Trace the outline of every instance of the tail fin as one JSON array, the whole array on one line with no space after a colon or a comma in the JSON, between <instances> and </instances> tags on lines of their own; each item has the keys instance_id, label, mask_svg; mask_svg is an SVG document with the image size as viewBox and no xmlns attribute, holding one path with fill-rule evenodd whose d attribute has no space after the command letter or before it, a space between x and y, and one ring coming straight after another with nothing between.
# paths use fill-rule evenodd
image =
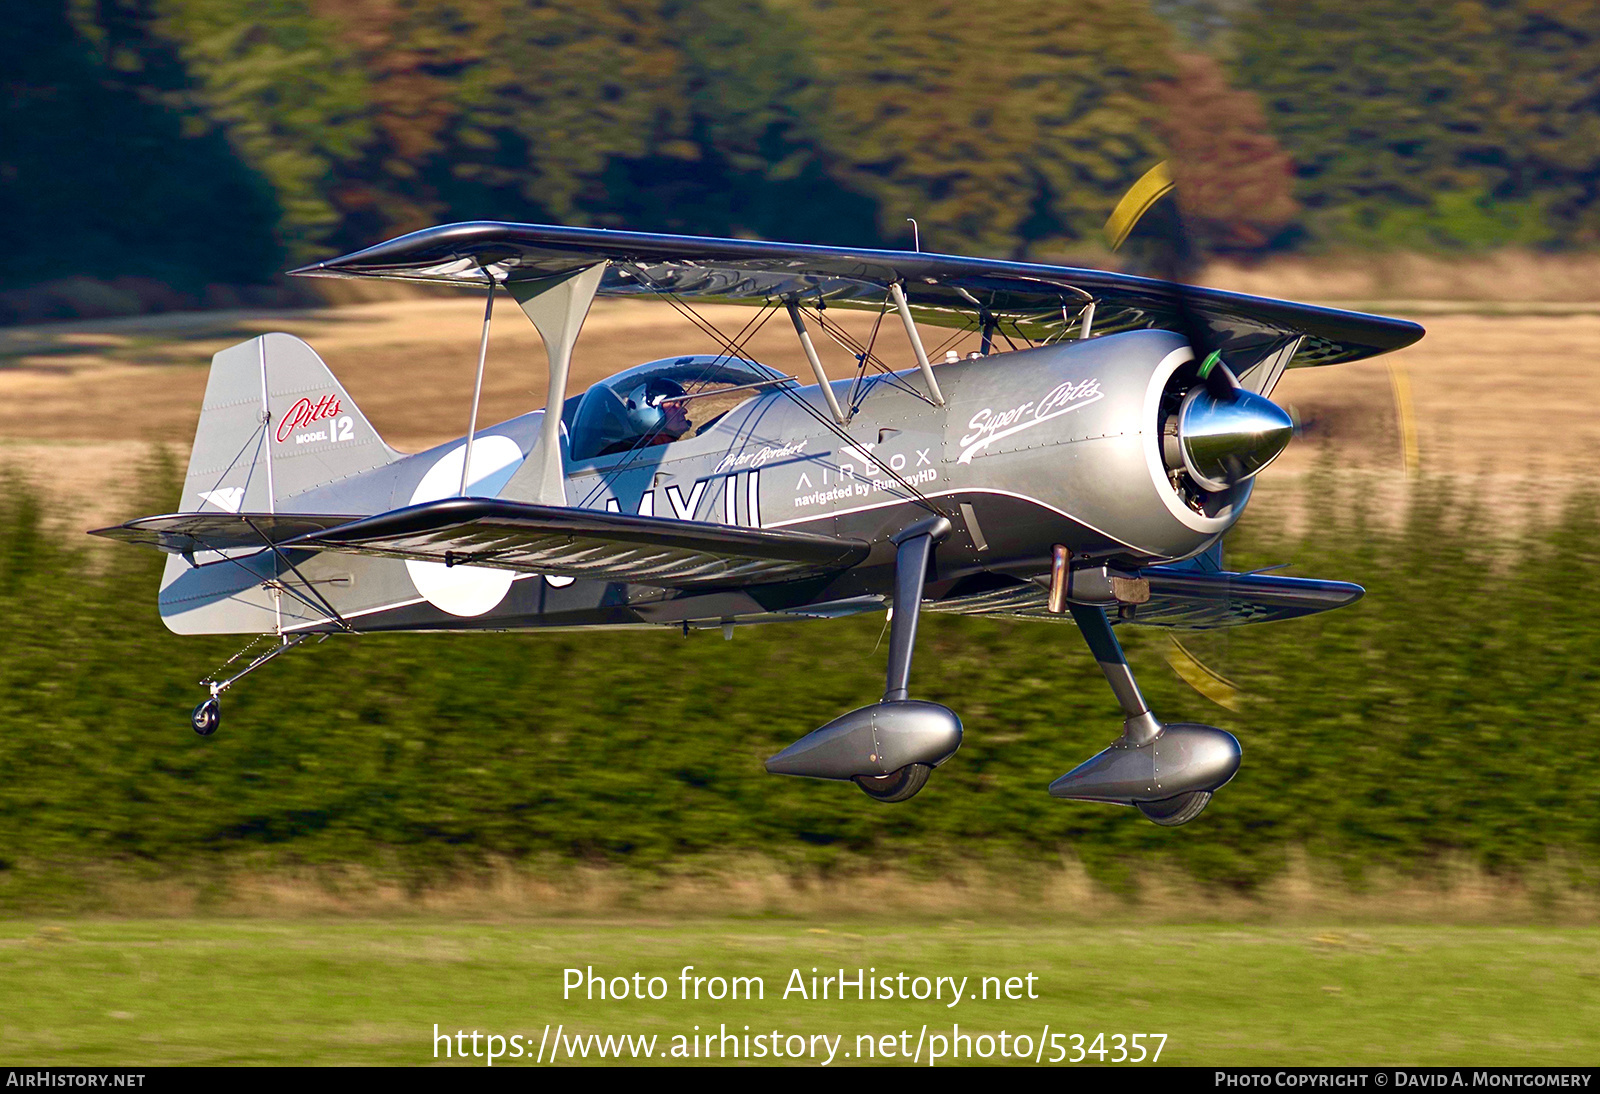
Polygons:
<instances>
[{"instance_id":1,"label":"tail fin","mask_svg":"<svg viewBox=\"0 0 1600 1094\"><path fill-rule=\"evenodd\" d=\"M380 437L314 350L301 339L282 333L270 333L221 351L214 356L183 493L182 511L275 512L283 502L311 489L385 465L399 457Z\"/></svg>"}]
</instances>

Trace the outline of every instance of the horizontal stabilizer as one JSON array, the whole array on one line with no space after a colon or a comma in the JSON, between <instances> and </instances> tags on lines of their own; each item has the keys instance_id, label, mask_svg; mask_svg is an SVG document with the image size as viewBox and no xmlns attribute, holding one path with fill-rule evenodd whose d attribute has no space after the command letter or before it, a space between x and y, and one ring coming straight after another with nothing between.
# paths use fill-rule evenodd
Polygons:
<instances>
[{"instance_id":1,"label":"horizontal stabilizer","mask_svg":"<svg viewBox=\"0 0 1600 1094\"><path fill-rule=\"evenodd\" d=\"M151 546L172 554L191 554L201 551L218 551L261 548L290 541L358 519L353 516L304 514L226 513L174 513L141 518L122 525L93 530L89 534L128 543Z\"/></svg>"},{"instance_id":2,"label":"horizontal stabilizer","mask_svg":"<svg viewBox=\"0 0 1600 1094\"><path fill-rule=\"evenodd\" d=\"M455 498L408 507L318 531L293 542L292 547L461 565L474 565L559 576L676 588L795 580L845 569L867 557L867 543L783 530L763 529L501 501Z\"/></svg>"}]
</instances>

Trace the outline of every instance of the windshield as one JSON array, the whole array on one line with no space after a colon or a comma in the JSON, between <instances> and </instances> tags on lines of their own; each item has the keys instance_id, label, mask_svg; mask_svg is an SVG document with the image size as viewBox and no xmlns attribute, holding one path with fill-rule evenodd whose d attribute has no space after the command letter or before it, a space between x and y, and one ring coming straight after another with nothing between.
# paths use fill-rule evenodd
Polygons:
<instances>
[{"instance_id":1,"label":"windshield","mask_svg":"<svg viewBox=\"0 0 1600 1094\"><path fill-rule=\"evenodd\" d=\"M703 432L734 407L754 394L748 385L780 379L780 374L753 361L715 355L691 355L654 361L626 370L590 387L579 402L570 424L571 458L583 460L677 440Z\"/></svg>"}]
</instances>

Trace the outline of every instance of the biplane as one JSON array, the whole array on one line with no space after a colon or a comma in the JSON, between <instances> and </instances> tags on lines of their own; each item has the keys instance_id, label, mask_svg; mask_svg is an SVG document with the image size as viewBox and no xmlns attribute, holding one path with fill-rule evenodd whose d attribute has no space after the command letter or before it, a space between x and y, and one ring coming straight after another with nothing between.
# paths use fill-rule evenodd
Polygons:
<instances>
[{"instance_id":1,"label":"biplane","mask_svg":"<svg viewBox=\"0 0 1600 1094\"><path fill-rule=\"evenodd\" d=\"M1350 362L1407 346L1424 333L1412 322L1099 271L933 254L478 221L430 228L292 272L478 286L486 300L472 411L463 438L408 456L389 448L310 346L289 334L264 334L214 356L178 513L143 518L93 533L166 551L158 611L174 633L257 635L193 711L193 729L208 736L219 727L221 694L270 660L314 637L375 632L632 628L717 629L887 611L889 644L883 697L808 733L765 762L770 773L853 782L879 802L908 800L960 746L963 724L949 707L910 697L919 614L930 611L1076 624L1124 715L1120 737L1048 787L1053 797L1130 805L1163 826L1191 821L1240 767L1240 743L1219 727L1159 721L1142 695L1113 630L1117 626L1205 629L1283 620L1348 605L1363 594L1355 584L1224 570L1219 541L1247 507L1255 477L1291 440L1293 421L1270 397L1285 369ZM596 295L659 298L699 326L717 352L666 356L627 368L579 393L567 390L573 345ZM541 334L547 358L547 405L493 426L477 423L493 300L503 290ZM782 311L793 328L810 375L790 375L745 356L748 331ZM899 349L859 341L828 315L831 309L872 309ZM727 337L695 309L710 302L756 308L745 331ZM966 330L977 347L964 356L926 349L923 328ZM844 345L848 366L830 375L813 333Z\"/></svg>"}]
</instances>

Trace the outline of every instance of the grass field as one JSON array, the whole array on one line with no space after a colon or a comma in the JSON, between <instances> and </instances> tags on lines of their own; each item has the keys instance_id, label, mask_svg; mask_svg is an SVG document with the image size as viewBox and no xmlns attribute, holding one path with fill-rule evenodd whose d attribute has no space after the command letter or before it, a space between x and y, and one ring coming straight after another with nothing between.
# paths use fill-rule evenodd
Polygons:
<instances>
[{"instance_id":1,"label":"grass field","mask_svg":"<svg viewBox=\"0 0 1600 1094\"><path fill-rule=\"evenodd\" d=\"M1038 924L807 922L776 920L472 923L409 919L378 921L188 920L0 923L0 1060L13 1065L302 1064L432 1064L434 1028L523 1036L526 1056L499 1063L526 1067L549 1022L551 1033L656 1035L655 1058L670 1052L674 1036L728 1027L736 1033L837 1037L835 1065L858 1061L858 1035L908 1035L962 1033L1025 1034L1037 1045L1047 1023L1068 1059L1077 1052L1070 1034L1111 1034L1166 1033L1163 1064L1592 1064L1600 1050L1600 934L1594 929L1390 927L1060 927ZM967 977L970 996L984 977L1036 976L1034 1000L893 1001L781 998L792 970L825 976L841 968L891 974ZM660 1001L562 999L563 969L589 967L606 976L661 976L668 996ZM681 1001L679 976L685 964L701 977L761 976L765 1000Z\"/></svg>"}]
</instances>

